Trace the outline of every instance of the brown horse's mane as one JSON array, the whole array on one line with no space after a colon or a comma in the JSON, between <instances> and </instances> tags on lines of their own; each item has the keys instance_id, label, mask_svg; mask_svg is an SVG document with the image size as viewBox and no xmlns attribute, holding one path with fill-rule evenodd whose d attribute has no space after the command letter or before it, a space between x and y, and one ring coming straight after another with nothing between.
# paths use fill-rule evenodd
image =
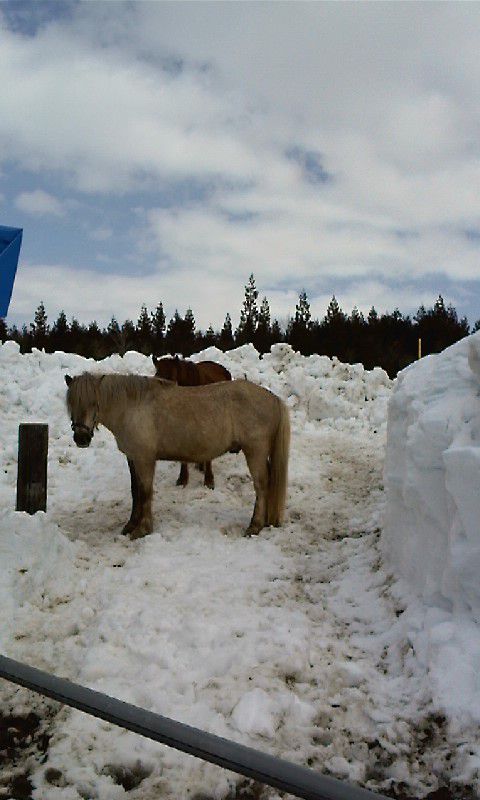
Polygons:
<instances>
[{"instance_id":1,"label":"brown horse's mane","mask_svg":"<svg viewBox=\"0 0 480 800\"><path fill-rule=\"evenodd\" d=\"M167 388L175 386L171 381L132 374L124 374L110 373L106 374L85 372L75 378L67 393L67 403L70 413L75 416L87 406L93 403L110 405L118 403L122 398L137 402L153 396L160 386Z\"/></svg>"}]
</instances>

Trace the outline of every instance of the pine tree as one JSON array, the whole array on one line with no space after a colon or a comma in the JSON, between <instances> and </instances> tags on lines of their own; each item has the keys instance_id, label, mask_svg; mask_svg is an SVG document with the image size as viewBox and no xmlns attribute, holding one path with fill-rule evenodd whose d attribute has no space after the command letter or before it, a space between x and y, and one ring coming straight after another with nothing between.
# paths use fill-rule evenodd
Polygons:
<instances>
[{"instance_id":1,"label":"pine tree","mask_svg":"<svg viewBox=\"0 0 480 800\"><path fill-rule=\"evenodd\" d=\"M118 335L120 331L120 327L119 324L116 319L113 315L107 327L107 334L111 336L113 336Z\"/></svg>"},{"instance_id":2,"label":"pine tree","mask_svg":"<svg viewBox=\"0 0 480 800\"><path fill-rule=\"evenodd\" d=\"M308 329L310 325L311 317L310 305L308 301L306 292L304 289L299 296L299 301L297 305L296 305L295 322L301 325L305 328Z\"/></svg>"},{"instance_id":3,"label":"pine tree","mask_svg":"<svg viewBox=\"0 0 480 800\"><path fill-rule=\"evenodd\" d=\"M280 324L277 319L274 319L271 326L271 345L284 341L284 335L281 328Z\"/></svg>"},{"instance_id":4,"label":"pine tree","mask_svg":"<svg viewBox=\"0 0 480 800\"><path fill-rule=\"evenodd\" d=\"M459 321L456 310L450 305L446 307L442 296L439 295L432 309L426 310L422 305L414 318L416 323L415 332L422 341L422 352L425 355L439 352L470 333L466 317Z\"/></svg>"},{"instance_id":5,"label":"pine tree","mask_svg":"<svg viewBox=\"0 0 480 800\"><path fill-rule=\"evenodd\" d=\"M176 309L174 315L170 321L167 330L165 339L167 350L173 355L181 352L184 356L192 354L195 340L195 322L192 310L188 309L183 319Z\"/></svg>"},{"instance_id":6,"label":"pine tree","mask_svg":"<svg viewBox=\"0 0 480 800\"><path fill-rule=\"evenodd\" d=\"M353 363L360 362L364 364L370 353L369 344L367 340L368 326L363 315L355 305L350 315L347 320L347 340L345 346L345 360L349 363Z\"/></svg>"},{"instance_id":7,"label":"pine tree","mask_svg":"<svg viewBox=\"0 0 480 800\"><path fill-rule=\"evenodd\" d=\"M195 336L195 331L196 325L192 309L188 308L185 314L184 323L183 348L182 352L187 356L191 355L194 350Z\"/></svg>"},{"instance_id":8,"label":"pine tree","mask_svg":"<svg viewBox=\"0 0 480 800\"><path fill-rule=\"evenodd\" d=\"M249 281L245 288L245 296L240 317L239 325L235 334L235 340L237 345L241 345L249 342L253 342L258 322L258 311L257 304L258 292L256 288L253 272L249 277Z\"/></svg>"},{"instance_id":9,"label":"pine tree","mask_svg":"<svg viewBox=\"0 0 480 800\"><path fill-rule=\"evenodd\" d=\"M145 304L143 304L141 308L140 316L139 316L136 327L136 337L139 351L145 354L151 353L152 335L152 323Z\"/></svg>"},{"instance_id":10,"label":"pine tree","mask_svg":"<svg viewBox=\"0 0 480 800\"><path fill-rule=\"evenodd\" d=\"M89 324L86 336L87 346L88 351L87 355L96 359L104 358L107 354L108 348L104 339L105 338L96 321L95 320Z\"/></svg>"},{"instance_id":11,"label":"pine tree","mask_svg":"<svg viewBox=\"0 0 480 800\"><path fill-rule=\"evenodd\" d=\"M66 351L68 345L69 328L67 318L63 310L61 310L57 319L52 327L51 335L52 345L54 350Z\"/></svg>"},{"instance_id":12,"label":"pine tree","mask_svg":"<svg viewBox=\"0 0 480 800\"><path fill-rule=\"evenodd\" d=\"M311 355L313 344L310 333L312 328L310 306L307 297L306 291L304 289L299 296L299 300L297 305L294 319L290 320L287 330L287 341L291 344L292 348L300 352L304 355Z\"/></svg>"},{"instance_id":13,"label":"pine tree","mask_svg":"<svg viewBox=\"0 0 480 800\"><path fill-rule=\"evenodd\" d=\"M101 331L97 322L94 320L89 324L88 329L88 334L93 337L96 338L101 337Z\"/></svg>"},{"instance_id":14,"label":"pine tree","mask_svg":"<svg viewBox=\"0 0 480 800\"><path fill-rule=\"evenodd\" d=\"M210 323L210 325L205 334L204 339L204 346L206 347L215 346L216 342L216 335L212 325Z\"/></svg>"},{"instance_id":15,"label":"pine tree","mask_svg":"<svg viewBox=\"0 0 480 800\"><path fill-rule=\"evenodd\" d=\"M433 310L433 315L441 317L446 317L448 316L443 297L439 295L434 305ZM456 311L455 314L456 316Z\"/></svg>"},{"instance_id":16,"label":"pine tree","mask_svg":"<svg viewBox=\"0 0 480 800\"><path fill-rule=\"evenodd\" d=\"M341 309L334 294L328 306L324 318L316 333L316 352L330 356L336 355L342 362L347 360L348 341L349 337L347 316Z\"/></svg>"},{"instance_id":17,"label":"pine tree","mask_svg":"<svg viewBox=\"0 0 480 800\"><path fill-rule=\"evenodd\" d=\"M417 311L416 315L414 317L414 321L418 323L427 316L427 312L425 306L422 304Z\"/></svg>"},{"instance_id":18,"label":"pine tree","mask_svg":"<svg viewBox=\"0 0 480 800\"><path fill-rule=\"evenodd\" d=\"M227 312L222 330L221 330L219 338L219 346L224 352L233 348L234 346L234 339L233 334L231 317L229 313Z\"/></svg>"},{"instance_id":19,"label":"pine tree","mask_svg":"<svg viewBox=\"0 0 480 800\"><path fill-rule=\"evenodd\" d=\"M23 353L31 351L33 344L33 333L28 331L26 324L22 324L22 330L19 341L21 348L21 352Z\"/></svg>"},{"instance_id":20,"label":"pine tree","mask_svg":"<svg viewBox=\"0 0 480 800\"><path fill-rule=\"evenodd\" d=\"M21 344L22 335L18 329L17 325L12 325L9 330L8 333L8 338L18 343L19 344ZM26 331L26 327L25 325L25 329Z\"/></svg>"},{"instance_id":21,"label":"pine tree","mask_svg":"<svg viewBox=\"0 0 480 800\"><path fill-rule=\"evenodd\" d=\"M121 327L120 336L120 340L119 338L120 345L118 350L119 354L123 356L127 351L135 349L136 327L132 320L128 319L127 318Z\"/></svg>"},{"instance_id":22,"label":"pine tree","mask_svg":"<svg viewBox=\"0 0 480 800\"><path fill-rule=\"evenodd\" d=\"M8 331L7 326L4 319L0 317L0 340L2 343L6 341L8 337Z\"/></svg>"},{"instance_id":23,"label":"pine tree","mask_svg":"<svg viewBox=\"0 0 480 800\"><path fill-rule=\"evenodd\" d=\"M326 312L325 320L324 321L328 324L343 322L347 319L344 313L341 309L335 296L333 295Z\"/></svg>"},{"instance_id":24,"label":"pine tree","mask_svg":"<svg viewBox=\"0 0 480 800\"><path fill-rule=\"evenodd\" d=\"M80 324L78 320L73 316L70 326L68 337L68 351L76 353L83 355L86 355L86 331L84 326Z\"/></svg>"},{"instance_id":25,"label":"pine tree","mask_svg":"<svg viewBox=\"0 0 480 800\"><path fill-rule=\"evenodd\" d=\"M108 344L108 349L110 353L119 352L121 345L121 333L120 326L115 316L112 316L106 330L106 337Z\"/></svg>"},{"instance_id":26,"label":"pine tree","mask_svg":"<svg viewBox=\"0 0 480 800\"><path fill-rule=\"evenodd\" d=\"M354 306L351 313L349 321L352 326L357 329L361 327L365 324L365 320L363 315L356 306Z\"/></svg>"},{"instance_id":27,"label":"pine tree","mask_svg":"<svg viewBox=\"0 0 480 800\"><path fill-rule=\"evenodd\" d=\"M154 352L158 355L164 354L165 341L166 319L162 302L160 302L152 316L152 325L153 347Z\"/></svg>"},{"instance_id":28,"label":"pine tree","mask_svg":"<svg viewBox=\"0 0 480 800\"><path fill-rule=\"evenodd\" d=\"M46 347L48 332L49 334L48 320L43 301L41 301L35 313L34 322L30 324L33 340L33 345L39 349Z\"/></svg>"},{"instance_id":29,"label":"pine tree","mask_svg":"<svg viewBox=\"0 0 480 800\"><path fill-rule=\"evenodd\" d=\"M265 296L262 301L258 317L257 328L255 333L254 342L256 349L262 354L269 351L272 343L271 338L271 326L270 309L268 301Z\"/></svg>"}]
</instances>

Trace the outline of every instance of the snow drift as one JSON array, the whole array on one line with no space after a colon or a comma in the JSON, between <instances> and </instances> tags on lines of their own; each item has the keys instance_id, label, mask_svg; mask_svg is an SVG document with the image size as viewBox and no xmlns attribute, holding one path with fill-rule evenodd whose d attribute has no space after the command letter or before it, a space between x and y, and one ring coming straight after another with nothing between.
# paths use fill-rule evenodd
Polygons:
<instances>
[{"instance_id":1,"label":"snow drift","mask_svg":"<svg viewBox=\"0 0 480 800\"><path fill-rule=\"evenodd\" d=\"M411 365L398 375L388 409L385 479L387 502L383 547L386 559L395 573L402 577L426 608L424 618L417 616L412 640L431 671L440 704L454 714L465 714L480 721L480 524L480 332L460 341L438 355L431 355ZM452 680L453 671L458 679Z\"/></svg>"}]
</instances>

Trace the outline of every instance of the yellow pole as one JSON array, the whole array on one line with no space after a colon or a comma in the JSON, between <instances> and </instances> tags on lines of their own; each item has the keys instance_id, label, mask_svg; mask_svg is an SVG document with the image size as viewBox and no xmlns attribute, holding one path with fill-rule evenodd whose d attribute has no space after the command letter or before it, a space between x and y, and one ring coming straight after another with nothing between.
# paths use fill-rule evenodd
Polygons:
<instances>
[{"instance_id":1,"label":"yellow pole","mask_svg":"<svg viewBox=\"0 0 480 800\"><path fill-rule=\"evenodd\" d=\"M421 345L422 341L421 338L418 338L418 359L421 359L422 355L421 351L422 349Z\"/></svg>"}]
</instances>

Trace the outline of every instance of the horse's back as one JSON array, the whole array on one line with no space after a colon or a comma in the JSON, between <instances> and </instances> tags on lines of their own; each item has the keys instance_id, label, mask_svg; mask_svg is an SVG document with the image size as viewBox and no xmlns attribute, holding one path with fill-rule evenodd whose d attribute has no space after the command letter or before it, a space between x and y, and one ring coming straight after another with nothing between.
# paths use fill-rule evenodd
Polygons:
<instances>
[{"instance_id":1,"label":"horse's back","mask_svg":"<svg viewBox=\"0 0 480 800\"><path fill-rule=\"evenodd\" d=\"M247 420L257 418L265 419L275 417L275 410L282 401L277 396L267 389L244 379L226 380L203 385L189 386L174 386L161 390L167 393L159 396L160 402L167 401L170 408L182 409L186 414L191 408L191 413L198 417L202 415L214 419L226 414L230 417Z\"/></svg>"},{"instance_id":2,"label":"horse's back","mask_svg":"<svg viewBox=\"0 0 480 800\"><path fill-rule=\"evenodd\" d=\"M200 380L200 384L207 384L226 381L231 381L232 379L231 373L222 365L216 362L208 361L203 361L196 364Z\"/></svg>"}]
</instances>

